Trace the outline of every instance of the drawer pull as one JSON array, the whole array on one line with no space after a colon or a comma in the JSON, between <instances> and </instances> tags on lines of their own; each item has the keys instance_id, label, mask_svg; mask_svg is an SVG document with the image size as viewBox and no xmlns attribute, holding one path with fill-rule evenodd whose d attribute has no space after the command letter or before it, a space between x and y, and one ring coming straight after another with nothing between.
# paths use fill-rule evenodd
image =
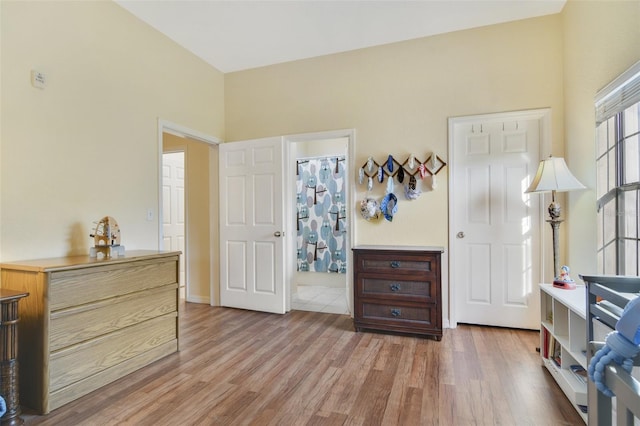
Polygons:
<instances>
[{"instance_id":1,"label":"drawer pull","mask_svg":"<svg viewBox=\"0 0 640 426\"><path fill-rule=\"evenodd\" d=\"M400 262L398 261L391 261L391 265L390 263L391 268L399 268L400 266Z\"/></svg>"},{"instance_id":2,"label":"drawer pull","mask_svg":"<svg viewBox=\"0 0 640 426\"><path fill-rule=\"evenodd\" d=\"M391 315L394 317L399 317L401 314L401 310L399 309L395 309L395 308L391 310Z\"/></svg>"},{"instance_id":3,"label":"drawer pull","mask_svg":"<svg viewBox=\"0 0 640 426\"><path fill-rule=\"evenodd\" d=\"M398 292L400 289L400 285L396 283L392 284L390 286L391 291L396 292Z\"/></svg>"}]
</instances>

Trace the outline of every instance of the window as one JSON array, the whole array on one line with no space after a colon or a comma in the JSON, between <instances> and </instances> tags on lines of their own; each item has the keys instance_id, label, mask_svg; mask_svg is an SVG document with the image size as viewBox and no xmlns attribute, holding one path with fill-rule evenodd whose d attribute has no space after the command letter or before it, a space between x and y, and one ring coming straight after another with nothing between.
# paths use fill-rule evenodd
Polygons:
<instances>
[{"instance_id":1,"label":"window","mask_svg":"<svg viewBox=\"0 0 640 426\"><path fill-rule=\"evenodd\" d=\"M596 190L598 214L597 240L598 260L598 274L640 275L640 106L640 62L639 62L602 90L596 98L596 168L597 172Z\"/></svg>"}]
</instances>

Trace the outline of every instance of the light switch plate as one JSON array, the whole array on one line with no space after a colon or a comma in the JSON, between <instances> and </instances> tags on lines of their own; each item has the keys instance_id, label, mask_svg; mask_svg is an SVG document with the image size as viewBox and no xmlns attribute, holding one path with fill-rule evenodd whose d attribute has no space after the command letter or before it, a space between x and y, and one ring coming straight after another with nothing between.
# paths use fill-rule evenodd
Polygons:
<instances>
[{"instance_id":1,"label":"light switch plate","mask_svg":"<svg viewBox=\"0 0 640 426\"><path fill-rule=\"evenodd\" d=\"M33 87L41 89L44 89L46 85L46 76L41 72L32 69L31 74L31 82Z\"/></svg>"}]
</instances>

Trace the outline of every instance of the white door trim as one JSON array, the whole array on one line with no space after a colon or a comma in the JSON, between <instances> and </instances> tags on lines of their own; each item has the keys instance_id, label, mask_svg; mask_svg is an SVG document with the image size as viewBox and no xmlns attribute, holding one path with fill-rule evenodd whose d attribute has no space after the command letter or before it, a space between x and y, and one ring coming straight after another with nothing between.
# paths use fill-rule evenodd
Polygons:
<instances>
[{"instance_id":1,"label":"white door trim","mask_svg":"<svg viewBox=\"0 0 640 426\"><path fill-rule=\"evenodd\" d=\"M540 120L540 150L539 155L540 159L551 153L551 108L545 108L539 109L518 111L449 118L448 141L448 151L449 165L448 169L449 213L449 220L448 255L455 252L453 247L456 241L456 230L451 226L456 214L454 199L451 195L455 189L454 172L455 168L454 131L455 126L463 124L494 122L503 122L509 120ZM457 278L455 259L448 258L449 277L447 293L449 297L449 325L452 329L457 327L456 306L456 292L455 283ZM543 277L544 265L544 248L548 245L545 241L543 204L541 201L538 227L540 235L540 251L538 255L540 259L540 277Z\"/></svg>"},{"instance_id":2,"label":"white door trim","mask_svg":"<svg viewBox=\"0 0 640 426\"><path fill-rule=\"evenodd\" d=\"M285 164L292 164L293 159L289 158L292 144L302 142L342 138L348 138L347 166L348 164L347 177L348 183L345 187L349 208L349 213L347 219L347 229L349 234L347 250L347 258L348 272L346 277L348 304L351 313L353 313L353 275L352 271L353 261L351 249L354 245L356 240L356 231L353 218L356 212L355 185L355 155L356 133L355 129L343 129L339 130L289 135L284 136L286 157ZM295 204L287 204L285 214L287 243L288 247L296 247L296 241L297 233L294 226L295 222ZM286 306L289 312L291 303L290 279L296 268L296 263L292 256L287 256L285 266L285 286L287 293ZM295 194L295 184L287 175L286 180L286 194Z\"/></svg>"},{"instance_id":3,"label":"white door trim","mask_svg":"<svg viewBox=\"0 0 640 426\"><path fill-rule=\"evenodd\" d=\"M180 137L185 137L215 146L219 145L222 141L215 137L164 119L158 118L157 123L158 128L157 137L158 155L157 159L158 163L158 176L157 180L158 184L158 204L157 208L158 232L158 250L163 250L163 220L162 209L163 203L162 184L163 138L163 133L168 133ZM214 257L218 255L217 241L213 241L212 235L209 242L210 250L210 264L214 264ZM214 274L210 273L209 281L210 293L210 304L214 305L215 301L214 282ZM215 215L211 215L210 220L211 229L217 229L217 222L213 223L213 218L218 217ZM210 164L210 176L213 171L217 172L217 165ZM187 235L189 223L185 222L185 235ZM186 202L188 188L185 188L185 204ZM185 274L187 274L188 266L185 261ZM216 170L211 170L214 166Z\"/></svg>"}]
</instances>

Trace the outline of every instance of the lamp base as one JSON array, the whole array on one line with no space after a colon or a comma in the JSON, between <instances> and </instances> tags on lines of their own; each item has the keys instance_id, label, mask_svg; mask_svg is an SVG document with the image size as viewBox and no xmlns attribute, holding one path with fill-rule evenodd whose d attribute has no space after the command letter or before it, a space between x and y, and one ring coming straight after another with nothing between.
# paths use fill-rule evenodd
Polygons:
<instances>
[{"instance_id":1,"label":"lamp base","mask_svg":"<svg viewBox=\"0 0 640 426\"><path fill-rule=\"evenodd\" d=\"M575 281L560 281L554 280L553 283L553 287L567 290L571 290L576 289L576 286Z\"/></svg>"}]
</instances>

